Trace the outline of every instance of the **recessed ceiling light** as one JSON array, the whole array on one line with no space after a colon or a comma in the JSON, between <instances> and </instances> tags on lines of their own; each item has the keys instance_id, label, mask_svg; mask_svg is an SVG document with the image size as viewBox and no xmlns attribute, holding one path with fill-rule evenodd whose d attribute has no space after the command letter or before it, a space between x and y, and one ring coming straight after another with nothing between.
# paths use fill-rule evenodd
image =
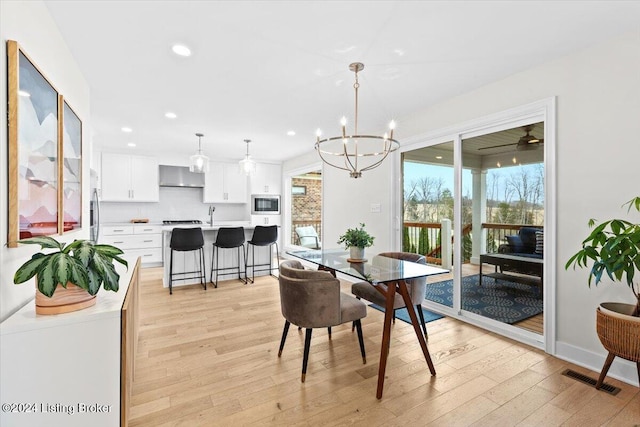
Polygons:
<instances>
[{"instance_id":1,"label":"recessed ceiling light","mask_svg":"<svg viewBox=\"0 0 640 427\"><path fill-rule=\"evenodd\" d=\"M187 46L177 44L172 46L172 51L176 54L180 56L186 57L191 56L191 51Z\"/></svg>"},{"instance_id":2,"label":"recessed ceiling light","mask_svg":"<svg viewBox=\"0 0 640 427\"><path fill-rule=\"evenodd\" d=\"M443 158L442 156L436 156L435 158L439 160Z\"/></svg>"},{"instance_id":3,"label":"recessed ceiling light","mask_svg":"<svg viewBox=\"0 0 640 427\"><path fill-rule=\"evenodd\" d=\"M290 136L295 136L296 132L295 134L295 131L291 130L287 132L287 135Z\"/></svg>"},{"instance_id":4,"label":"recessed ceiling light","mask_svg":"<svg viewBox=\"0 0 640 427\"><path fill-rule=\"evenodd\" d=\"M134 143L128 143L127 146L132 147L136 147L136 144Z\"/></svg>"},{"instance_id":5,"label":"recessed ceiling light","mask_svg":"<svg viewBox=\"0 0 640 427\"><path fill-rule=\"evenodd\" d=\"M25 97L29 97L31 96L29 92L23 90L19 90L19 95Z\"/></svg>"},{"instance_id":6,"label":"recessed ceiling light","mask_svg":"<svg viewBox=\"0 0 640 427\"><path fill-rule=\"evenodd\" d=\"M131 133L133 131L132 128L127 127L123 127L121 128L122 132L129 133Z\"/></svg>"},{"instance_id":7,"label":"recessed ceiling light","mask_svg":"<svg viewBox=\"0 0 640 427\"><path fill-rule=\"evenodd\" d=\"M174 119L178 116L175 113L171 112L167 112L166 114L165 112L165 117L170 119Z\"/></svg>"}]
</instances>

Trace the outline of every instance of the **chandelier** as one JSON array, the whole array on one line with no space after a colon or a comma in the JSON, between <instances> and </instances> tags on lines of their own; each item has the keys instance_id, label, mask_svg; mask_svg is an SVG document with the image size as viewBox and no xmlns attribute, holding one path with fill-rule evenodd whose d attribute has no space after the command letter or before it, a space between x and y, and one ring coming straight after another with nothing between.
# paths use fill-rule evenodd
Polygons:
<instances>
[{"instance_id":1,"label":"chandelier","mask_svg":"<svg viewBox=\"0 0 640 427\"><path fill-rule=\"evenodd\" d=\"M249 176L254 174L256 170L256 161L252 160L249 154L249 144L252 140L246 139L244 141L246 144L246 154L244 159L239 162L240 172L245 174L245 175Z\"/></svg>"},{"instance_id":2,"label":"chandelier","mask_svg":"<svg viewBox=\"0 0 640 427\"><path fill-rule=\"evenodd\" d=\"M364 69L364 64L357 62L349 65L349 69L355 73L355 82L353 86L355 91L355 106L354 133L348 136L346 128L347 122L346 117L341 118L341 135L322 139L320 128L316 134L315 148L323 162L332 167L348 171L351 178L360 178L363 171L371 170L380 165L389 154L399 148L399 142L393 139L393 133L396 123L392 120L389 125L390 133L382 136L374 135L358 135L358 92L359 86L358 73Z\"/></svg>"},{"instance_id":3,"label":"chandelier","mask_svg":"<svg viewBox=\"0 0 640 427\"><path fill-rule=\"evenodd\" d=\"M205 173L209 172L209 159L206 155L202 154L201 145L201 139L204 135L201 133L194 134L198 137L198 150L196 154L190 156L190 164L189 168L190 172L201 173Z\"/></svg>"}]
</instances>

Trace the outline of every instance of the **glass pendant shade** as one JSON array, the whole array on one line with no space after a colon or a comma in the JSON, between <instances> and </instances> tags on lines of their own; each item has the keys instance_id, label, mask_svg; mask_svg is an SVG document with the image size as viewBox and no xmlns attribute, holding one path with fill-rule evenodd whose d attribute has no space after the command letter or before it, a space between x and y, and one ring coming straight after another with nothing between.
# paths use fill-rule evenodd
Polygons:
<instances>
[{"instance_id":1,"label":"glass pendant shade","mask_svg":"<svg viewBox=\"0 0 640 427\"><path fill-rule=\"evenodd\" d=\"M205 173L209 172L209 158L205 155L198 153L190 156L190 166L189 168L190 172L199 173Z\"/></svg>"},{"instance_id":2,"label":"glass pendant shade","mask_svg":"<svg viewBox=\"0 0 640 427\"><path fill-rule=\"evenodd\" d=\"M253 175L256 171L256 161L252 160L249 154L249 144L252 140L243 140L247 145L247 151L244 159L239 162L240 173L243 173L248 176Z\"/></svg>"},{"instance_id":3,"label":"glass pendant shade","mask_svg":"<svg viewBox=\"0 0 640 427\"><path fill-rule=\"evenodd\" d=\"M204 135L200 133L196 133L199 139L198 146L198 152L190 157L190 164L189 168L190 172L199 173L205 173L209 172L209 157L203 154L201 148L201 139Z\"/></svg>"}]
</instances>

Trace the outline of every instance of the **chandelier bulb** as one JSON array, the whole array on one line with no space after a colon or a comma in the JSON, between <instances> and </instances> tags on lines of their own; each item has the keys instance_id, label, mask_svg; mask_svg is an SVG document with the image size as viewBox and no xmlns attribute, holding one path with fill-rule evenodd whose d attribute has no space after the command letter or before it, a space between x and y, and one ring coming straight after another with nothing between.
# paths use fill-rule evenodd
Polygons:
<instances>
[{"instance_id":1,"label":"chandelier bulb","mask_svg":"<svg viewBox=\"0 0 640 427\"><path fill-rule=\"evenodd\" d=\"M389 128L390 130L394 130L396 126L396 122L394 120L391 120L390 124L389 122Z\"/></svg>"}]
</instances>

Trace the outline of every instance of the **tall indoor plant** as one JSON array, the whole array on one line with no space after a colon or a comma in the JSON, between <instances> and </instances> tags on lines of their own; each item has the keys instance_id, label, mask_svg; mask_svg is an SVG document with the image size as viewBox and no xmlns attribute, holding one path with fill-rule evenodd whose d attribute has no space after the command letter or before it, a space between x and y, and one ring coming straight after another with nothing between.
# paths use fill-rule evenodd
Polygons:
<instances>
[{"instance_id":1,"label":"tall indoor plant","mask_svg":"<svg viewBox=\"0 0 640 427\"><path fill-rule=\"evenodd\" d=\"M87 240L74 240L71 244L62 243L49 236L38 236L21 240L17 243L40 245L41 249L52 249L53 251L35 253L31 258L18 268L14 276L14 284L21 284L36 276L37 287L36 300L36 312L40 314L52 314L77 310L95 304L95 296L101 287L107 290L116 292L119 288L119 275L116 271L114 261L127 267L127 261L121 258L123 251L113 246L95 244ZM67 305L68 299L73 300Z\"/></svg>"},{"instance_id":2,"label":"tall indoor plant","mask_svg":"<svg viewBox=\"0 0 640 427\"><path fill-rule=\"evenodd\" d=\"M364 259L364 249L373 245L374 239L364 228L366 224L361 223L359 228L349 228L343 235L339 236L338 244L345 244L345 249L350 249L350 259L355 260L360 260Z\"/></svg>"},{"instance_id":3,"label":"tall indoor plant","mask_svg":"<svg viewBox=\"0 0 640 427\"><path fill-rule=\"evenodd\" d=\"M601 282L604 272L612 280L626 283L635 297L635 304L613 303L602 302L597 310L597 320L596 327L599 339L609 353L595 387L600 388L611 364L616 356L635 362L640 380L640 285L638 275L640 271L640 225L623 219L613 219L597 224L592 218L588 224L593 230L582 243L582 248L568 260L564 268L587 267L593 261L589 274L588 281L589 287L594 280L596 285ZM628 206L627 213L633 208L640 213L640 197L636 197L622 206Z\"/></svg>"}]
</instances>

